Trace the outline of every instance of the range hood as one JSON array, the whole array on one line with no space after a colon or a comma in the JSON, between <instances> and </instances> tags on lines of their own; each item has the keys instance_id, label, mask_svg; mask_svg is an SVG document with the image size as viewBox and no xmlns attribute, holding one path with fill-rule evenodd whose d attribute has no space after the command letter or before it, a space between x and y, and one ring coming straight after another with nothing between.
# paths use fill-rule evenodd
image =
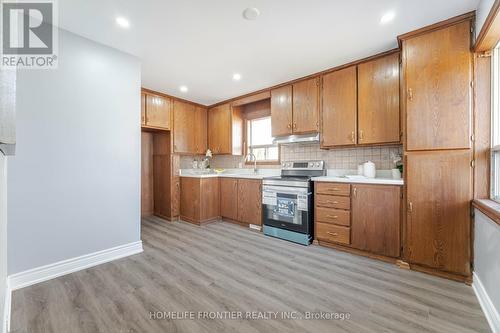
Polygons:
<instances>
[{"instance_id":1,"label":"range hood","mask_svg":"<svg viewBox=\"0 0 500 333\"><path fill-rule=\"evenodd\" d=\"M319 143L320 139L320 134L318 133L311 133L313 134L298 135L294 135L278 137L274 137L273 142L273 143L278 144L283 144L304 143Z\"/></svg>"}]
</instances>

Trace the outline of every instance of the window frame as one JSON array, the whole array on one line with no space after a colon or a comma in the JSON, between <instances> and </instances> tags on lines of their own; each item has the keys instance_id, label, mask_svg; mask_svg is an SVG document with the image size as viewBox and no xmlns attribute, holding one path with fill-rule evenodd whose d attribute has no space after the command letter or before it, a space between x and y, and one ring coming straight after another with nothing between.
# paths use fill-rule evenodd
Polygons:
<instances>
[{"instance_id":1,"label":"window frame","mask_svg":"<svg viewBox=\"0 0 500 333\"><path fill-rule=\"evenodd\" d=\"M496 173L496 157L498 157L500 164L500 43L492 50L492 56L491 69L492 73L491 78L491 125L490 152L490 199L496 202L500 202L500 173Z\"/></svg>"},{"instance_id":2,"label":"window frame","mask_svg":"<svg viewBox=\"0 0 500 333\"><path fill-rule=\"evenodd\" d=\"M278 159L276 160L257 161L257 165L281 165L281 144L273 145L275 144L267 145L262 145L250 146L248 140L248 134L249 122L256 120L264 119L269 118L271 119L271 115L267 115L263 116L261 115L257 115L252 117L247 117L244 122L244 132L243 134L244 140L243 144L244 148L244 154L245 162L244 160L245 165L253 165L255 161L248 161L246 158L249 152L249 147L256 148L261 148L278 147Z\"/></svg>"}]
</instances>

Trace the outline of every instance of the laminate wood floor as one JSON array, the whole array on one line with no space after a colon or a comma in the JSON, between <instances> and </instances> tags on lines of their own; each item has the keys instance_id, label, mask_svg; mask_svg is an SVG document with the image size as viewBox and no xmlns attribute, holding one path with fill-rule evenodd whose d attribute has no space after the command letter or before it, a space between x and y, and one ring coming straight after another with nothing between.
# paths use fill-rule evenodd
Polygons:
<instances>
[{"instance_id":1,"label":"laminate wood floor","mask_svg":"<svg viewBox=\"0 0 500 333\"><path fill-rule=\"evenodd\" d=\"M268 237L237 225L219 222L200 227L182 222L171 223L153 217L144 219L142 225L143 253L94 267L13 292L11 331L17 332L301 332L490 332L489 327L471 287L458 283L399 268L393 265L317 246L307 247ZM311 320L307 315L322 316Z\"/></svg>"}]
</instances>

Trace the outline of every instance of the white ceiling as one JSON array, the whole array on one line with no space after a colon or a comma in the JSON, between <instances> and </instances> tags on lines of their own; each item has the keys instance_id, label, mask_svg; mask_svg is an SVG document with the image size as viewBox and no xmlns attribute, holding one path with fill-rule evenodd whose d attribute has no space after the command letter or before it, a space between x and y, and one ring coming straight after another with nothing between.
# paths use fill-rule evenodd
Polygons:
<instances>
[{"instance_id":1,"label":"white ceiling","mask_svg":"<svg viewBox=\"0 0 500 333\"><path fill-rule=\"evenodd\" d=\"M144 87L208 105L316 72L397 47L396 36L403 33L476 9L479 0L288 0L60 0L59 4L59 23L61 27L88 38L135 55L142 60L142 82ZM248 7L257 7L262 14L255 22L242 19L242 11ZM397 13L394 21L385 25L380 24L381 15L391 10ZM129 19L131 26L126 30L118 27L115 22L116 16L123 16ZM232 76L236 71L242 75L241 81L233 83ZM186 93L181 93L178 88L185 84L190 90Z\"/></svg>"}]
</instances>

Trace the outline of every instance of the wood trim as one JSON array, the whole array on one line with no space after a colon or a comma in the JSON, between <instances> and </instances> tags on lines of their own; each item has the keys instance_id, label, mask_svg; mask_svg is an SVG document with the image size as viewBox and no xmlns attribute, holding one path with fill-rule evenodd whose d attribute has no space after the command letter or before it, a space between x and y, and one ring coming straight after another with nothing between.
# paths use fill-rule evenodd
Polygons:
<instances>
[{"instance_id":1,"label":"wood trim","mask_svg":"<svg viewBox=\"0 0 500 333\"><path fill-rule=\"evenodd\" d=\"M397 36L399 46L401 49L402 41L422 35L430 32L448 27L464 21L471 20L475 19L475 10L467 13L450 18L446 20L429 25L407 33Z\"/></svg>"},{"instance_id":2,"label":"wood trim","mask_svg":"<svg viewBox=\"0 0 500 333\"><path fill-rule=\"evenodd\" d=\"M232 102L233 106L243 106L247 104L249 104L271 98L271 94L270 90L266 90L259 93L254 94L235 100Z\"/></svg>"},{"instance_id":3,"label":"wood trim","mask_svg":"<svg viewBox=\"0 0 500 333\"><path fill-rule=\"evenodd\" d=\"M394 53L400 52L400 48L395 48L378 54L357 60L341 65L334 67L318 72L302 77L295 79L282 83L263 89L256 91L240 96L219 102L209 106L211 108L222 104L235 102L233 101L241 99L258 94L285 86L293 84L302 81L317 77L345 68L356 65L376 59L381 58Z\"/></svg>"},{"instance_id":4,"label":"wood trim","mask_svg":"<svg viewBox=\"0 0 500 333\"><path fill-rule=\"evenodd\" d=\"M471 276L467 276L459 275L443 271L436 269L434 269L410 263L410 269L416 271L443 278L459 282L462 282L468 285L472 285L472 274Z\"/></svg>"},{"instance_id":5,"label":"wood trim","mask_svg":"<svg viewBox=\"0 0 500 333\"><path fill-rule=\"evenodd\" d=\"M317 240L316 240L312 243L314 244L335 249L338 250L354 254L366 257L373 259L375 259L394 264L395 264L401 259L397 258L387 257L385 256L372 253L356 249L350 247L323 241Z\"/></svg>"},{"instance_id":6,"label":"wood trim","mask_svg":"<svg viewBox=\"0 0 500 333\"><path fill-rule=\"evenodd\" d=\"M185 216L182 216L181 214L179 221L186 222L192 224L199 225L199 226L207 224L216 222L220 220L221 219L220 215L219 217L216 217L205 220L198 221Z\"/></svg>"},{"instance_id":7,"label":"wood trim","mask_svg":"<svg viewBox=\"0 0 500 333\"><path fill-rule=\"evenodd\" d=\"M473 207L476 208L487 216L492 220L499 225L500 225L500 203L498 203L492 200L488 199L475 199L472 203Z\"/></svg>"},{"instance_id":8,"label":"wood trim","mask_svg":"<svg viewBox=\"0 0 500 333\"><path fill-rule=\"evenodd\" d=\"M150 94L151 95L155 95L161 97L169 98L173 100L177 100L177 101L186 103L194 105L199 107L206 108L207 108L207 106L194 102L184 99L174 96L159 92L146 88L142 87L141 90L142 93Z\"/></svg>"},{"instance_id":9,"label":"wood trim","mask_svg":"<svg viewBox=\"0 0 500 333\"><path fill-rule=\"evenodd\" d=\"M244 227L248 228L249 227L249 223L239 221L223 217L222 216L222 221L230 223Z\"/></svg>"},{"instance_id":10,"label":"wood trim","mask_svg":"<svg viewBox=\"0 0 500 333\"><path fill-rule=\"evenodd\" d=\"M496 45L491 45L491 41L487 42L486 38L491 31L491 29L494 23L500 24L500 16L498 15L500 12L500 0L495 0L495 1L477 37L475 45L473 47L474 52L481 52L488 51L494 48ZM498 35L497 42L500 37Z\"/></svg>"}]
</instances>

